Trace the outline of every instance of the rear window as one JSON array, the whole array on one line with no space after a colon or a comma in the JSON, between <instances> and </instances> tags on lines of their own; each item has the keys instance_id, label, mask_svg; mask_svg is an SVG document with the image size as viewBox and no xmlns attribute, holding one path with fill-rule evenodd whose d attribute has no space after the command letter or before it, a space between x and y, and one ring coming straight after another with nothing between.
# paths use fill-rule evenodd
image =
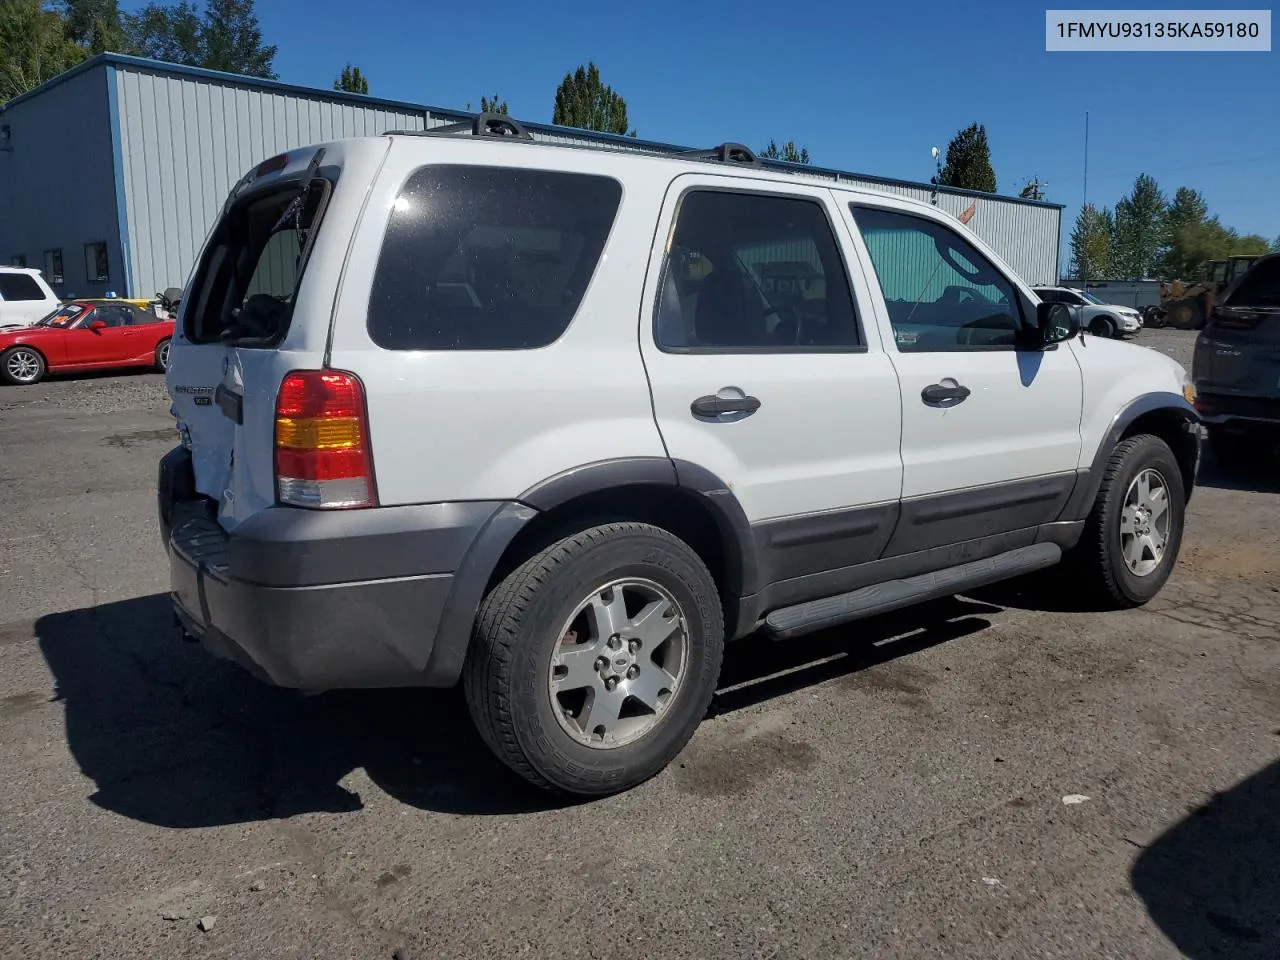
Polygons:
<instances>
[{"instance_id":1,"label":"rear window","mask_svg":"<svg viewBox=\"0 0 1280 960\"><path fill-rule=\"evenodd\" d=\"M192 305L185 319L185 335L192 343L231 342L241 346L269 346L279 342L288 330L302 273L333 185L319 176L305 186L297 182L240 199L221 220L201 262L188 297Z\"/></svg>"},{"instance_id":2,"label":"rear window","mask_svg":"<svg viewBox=\"0 0 1280 960\"><path fill-rule=\"evenodd\" d=\"M1229 305L1242 307L1255 306L1280 306L1280 257L1259 262L1249 273L1244 275L1236 288L1226 300Z\"/></svg>"},{"instance_id":3,"label":"rear window","mask_svg":"<svg viewBox=\"0 0 1280 960\"><path fill-rule=\"evenodd\" d=\"M41 301L46 299L45 293L32 277L27 274L11 273L0 273L0 299L11 302L18 301Z\"/></svg>"},{"instance_id":4,"label":"rear window","mask_svg":"<svg viewBox=\"0 0 1280 960\"><path fill-rule=\"evenodd\" d=\"M621 199L621 184L604 176L508 168L441 165L420 168L409 177L395 202L374 277L368 311L369 336L380 348L396 350L526 350L548 345L564 334L579 306L598 263Z\"/></svg>"}]
</instances>

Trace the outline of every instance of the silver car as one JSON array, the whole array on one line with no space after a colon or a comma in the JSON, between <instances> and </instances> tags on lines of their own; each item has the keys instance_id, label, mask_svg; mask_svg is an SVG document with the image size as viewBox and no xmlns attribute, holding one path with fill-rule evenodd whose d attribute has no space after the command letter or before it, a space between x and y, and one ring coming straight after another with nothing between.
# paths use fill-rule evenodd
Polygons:
<instances>
[{"instance_id":1,"label":"silver car","mask_svg":"<svg viewBox=\"0 0 1280 960\"><path fill-rule=\"evenodd\" d=\"M1208 431L1211 448L1224 466L1266 464L1280 448L1280 253L1261 258L1223 293L1196 340L1192 372L1197 395L1196 406Z\"/></svg>"}]
</instances>

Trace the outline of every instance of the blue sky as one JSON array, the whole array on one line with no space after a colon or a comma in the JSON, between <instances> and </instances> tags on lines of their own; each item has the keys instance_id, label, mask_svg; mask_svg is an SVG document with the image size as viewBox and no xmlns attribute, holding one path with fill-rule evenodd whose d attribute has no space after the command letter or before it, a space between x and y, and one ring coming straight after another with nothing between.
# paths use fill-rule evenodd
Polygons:
<instances>
[{"instance_id":1,"label":"blue sky","mask_svg":"<svg viewBox=\"0 0 1280 960\"><path fill-rule=\"evenodd\" d=\"M1280 52L1256 53L1047 53L1044 49L1044 5L1002 1L979 6L952 2L860 4L818 0L802 5L739 0L650 0L644 3L513 2L417 3L407 0L259 0L258 11L265 40L279 47L275 66L283 81L329 87L347 60L362 67L374 95L460 109L497 92L518 118L550 122L556 87L566 72L591 59L625 100L640 137L694 145L736 140L757 148L772 138L807 145L815 164L923 181L933 173L930 146L942 148L959 128L975 121L986 124L1000 193L1015 193L1035 174L1047 183L1047 199L1065 204L1064 243L1082 199L1084 113L1090 111L1089 199L1113 206L1142 171L1154 175L1169 195L1179 184L1196 187L1226 224L1274 239L1280 232L1280 126L1274 97L1280 88Z\"/></svg>"}]
</instances>

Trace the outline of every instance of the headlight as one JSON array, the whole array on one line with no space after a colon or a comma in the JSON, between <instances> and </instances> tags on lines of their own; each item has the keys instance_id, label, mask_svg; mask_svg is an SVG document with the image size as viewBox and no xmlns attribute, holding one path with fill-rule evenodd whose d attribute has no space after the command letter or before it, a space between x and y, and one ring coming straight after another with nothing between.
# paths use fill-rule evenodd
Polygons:
<instances>
[{"instance_id":1,"label":"headlight","mask_svg":"<svg viewBox=\"0 0 1280 960\"><path fill-rule=\"evenodd\" d=\"M1187 402L1194 405L1197 398L1197 391L1194 383L1189 377L1184 374L1182 389L1182 395Z\"/></svg>"}]
</instances>

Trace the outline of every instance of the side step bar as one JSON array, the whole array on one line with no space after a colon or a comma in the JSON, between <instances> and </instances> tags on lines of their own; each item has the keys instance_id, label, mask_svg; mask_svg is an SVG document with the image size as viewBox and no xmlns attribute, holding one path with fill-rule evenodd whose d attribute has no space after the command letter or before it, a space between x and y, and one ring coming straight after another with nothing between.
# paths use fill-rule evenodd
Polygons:
<instances>
[{"instance_id":1,"label":"side step bar","mask_svg":"<svg viewBox=\"0 0 1280 960\"><path fill-rule=\"evenodd\" d=\"M996 556L909 578L889 581L832 597L820 599L773 611L764 619L764 631L776 639L787 639L979 587L1055 565L1062 559L1062 549L1056 544L1046 542L1018 548Z\"/></svg>"}]
</instances>

